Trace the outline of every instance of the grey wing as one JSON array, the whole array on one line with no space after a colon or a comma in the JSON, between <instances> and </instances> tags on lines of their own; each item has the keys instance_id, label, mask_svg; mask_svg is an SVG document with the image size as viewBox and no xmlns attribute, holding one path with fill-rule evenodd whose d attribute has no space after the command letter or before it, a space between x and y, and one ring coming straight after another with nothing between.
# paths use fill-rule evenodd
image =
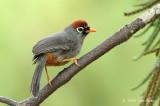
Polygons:
<instances>
[{"instance_id":1,"label":"grey wing","mask_svg":"<svg viewBox=\"0 0 160 106\"><path fill-rule=\"evenodd\" d=\"M58 51L58 54L64 53L71 50L75 47L76 44L74 43L77 43L72 40L74 39L69 39L64 36L58 34L58 36L56 35L50 36L46 38L43 39L36 44L33 48L32 52L33 52L35 56L39 55L43 53L51 52L55 53L53 52L57 53Z\"/></svg>"}]
</instances>

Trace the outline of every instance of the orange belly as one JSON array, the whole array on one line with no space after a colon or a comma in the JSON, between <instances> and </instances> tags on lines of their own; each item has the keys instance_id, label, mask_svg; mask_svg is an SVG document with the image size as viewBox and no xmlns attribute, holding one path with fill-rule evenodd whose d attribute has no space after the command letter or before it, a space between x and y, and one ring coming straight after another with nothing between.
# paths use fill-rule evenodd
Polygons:
<instances>
[{"instance_id":1,"label":"orange belly","mask_svg":"<svg viewBox=\"0 0 160 106\"><path fill-rule=\"evenodd\" d=\"M44 55L48 57L48 60L46 62L46 66L60 66L61 64L59 63L62 63L58 61L59 59L52 54L54 53L47 53Z\"/></svg>"}]
</instances>

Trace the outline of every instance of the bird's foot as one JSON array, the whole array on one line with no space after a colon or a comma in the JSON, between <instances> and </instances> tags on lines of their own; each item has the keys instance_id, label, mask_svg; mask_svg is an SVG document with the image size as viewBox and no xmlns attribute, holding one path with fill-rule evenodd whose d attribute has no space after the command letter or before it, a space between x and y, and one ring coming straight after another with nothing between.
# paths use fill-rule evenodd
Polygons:
<instances>
[{"instance_id":1,"label":"bird's foot","mask_svg":"<svg viewBox=\"0 0 160 106\"><path fill-rule=\"evenodd\" d=\"M76 65L79 66L80 66L77 61L78 59L79 58L74 58L73 60Z\"/></svg>"},{"instance_id":2,"label":"bird's foot","mask_svg":"<svg viewBox=\"0 0 160 106\"><path fill-rule=\"evenodd\" d=\"M60 62L64 62L73 60L76 65L79 66L80 66L77 61L79 59L77 58L71 58L67 59L60 60L62 61Z\"/></svg>"},{"instance_id":3,"label":"bird's foot","mask_svg":"<svg viewBox=\"0 0 160 106\"><path fill-rule=\"evenodd\" d=\"M50 77L47 77L48 82L51 87L52 87L51 81Z\"/></svg>"},{"instance_id":4,"label":"bird's foot","mask_svg":"<svg viewBox=\"0 0 160 106\"><path fill-rule=\"evenodd\" d=\"M51 82L51 80L48 74L47 67L45 64L45 69L47 77L48 82L51 87L52 87Z\"/></svg>"}]
</instances>

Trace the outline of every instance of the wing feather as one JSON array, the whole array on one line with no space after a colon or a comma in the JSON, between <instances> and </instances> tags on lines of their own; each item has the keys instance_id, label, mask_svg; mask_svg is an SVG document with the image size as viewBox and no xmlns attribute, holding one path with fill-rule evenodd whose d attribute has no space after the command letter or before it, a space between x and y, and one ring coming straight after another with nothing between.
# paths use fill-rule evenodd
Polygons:
<instances>
[{"instance_id":1,"label":"wing feather","mask_svg":"<svg viewBox=\"0 0 160 106\"><path fill-rule=\"evenodd\" d=\"M76 45L74 41L74 39L69 39L63 34L67 34L65 33L57 33L55 34L43 39L36 44L33 48L32 52L33 52L35 56L43 53L50 52L57 52L61 53L65 51L69 51L69 50L73 49L74 45Z\"/></svg>"}]
</instances>

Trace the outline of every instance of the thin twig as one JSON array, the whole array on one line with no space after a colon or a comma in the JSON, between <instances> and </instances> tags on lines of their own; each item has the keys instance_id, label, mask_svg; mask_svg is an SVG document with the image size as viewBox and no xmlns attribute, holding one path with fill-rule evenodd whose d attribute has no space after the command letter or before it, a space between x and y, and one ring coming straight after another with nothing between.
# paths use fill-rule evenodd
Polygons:
<instances>
[{"instance_id":1,"label":"thin twig","mask_svg":"<svg viewBox=\"0 0 160 106\"><path fill-rule=\"evenodd\" d=\"M143 3L134 5L134 7L144 6L151 2L152 1L150 1Z\"/></svg>"},{"instance_id":2,"label":"thin twig","mask_svg":"<svg viewBox=\"0 0 160 106\"><path fill-rule=\"evenodd\" d=\"M4 97L0 96L0 102L13 106L16 106L17 104L17 102L11 99Z\"/></svg>"},{"instance_id":3,"label":"thin twig","mask_svg":"<svg viewBox=\"0 0 160 106\"><path fill-rule=\"evenodd\" d=\"M160 50L160 47L159 47L155 49L153 49L144 53L143 55L145 55L156 52L156 51Z\"/></svg>"},{"instance_id":4,"label":"thin twig","mask_svg":"<svg viewBox=\"0 0 160 106\"><path fill-rule=\"evenodd\" d=\"M155 4L159 2L159 0L153 0L147 4L146 3L143 7L133 11L129 12L126 13L125 11L124 15L127 16L132 15L140 12L148 8L149 8Z\"/></svg>"}]
</instances>

